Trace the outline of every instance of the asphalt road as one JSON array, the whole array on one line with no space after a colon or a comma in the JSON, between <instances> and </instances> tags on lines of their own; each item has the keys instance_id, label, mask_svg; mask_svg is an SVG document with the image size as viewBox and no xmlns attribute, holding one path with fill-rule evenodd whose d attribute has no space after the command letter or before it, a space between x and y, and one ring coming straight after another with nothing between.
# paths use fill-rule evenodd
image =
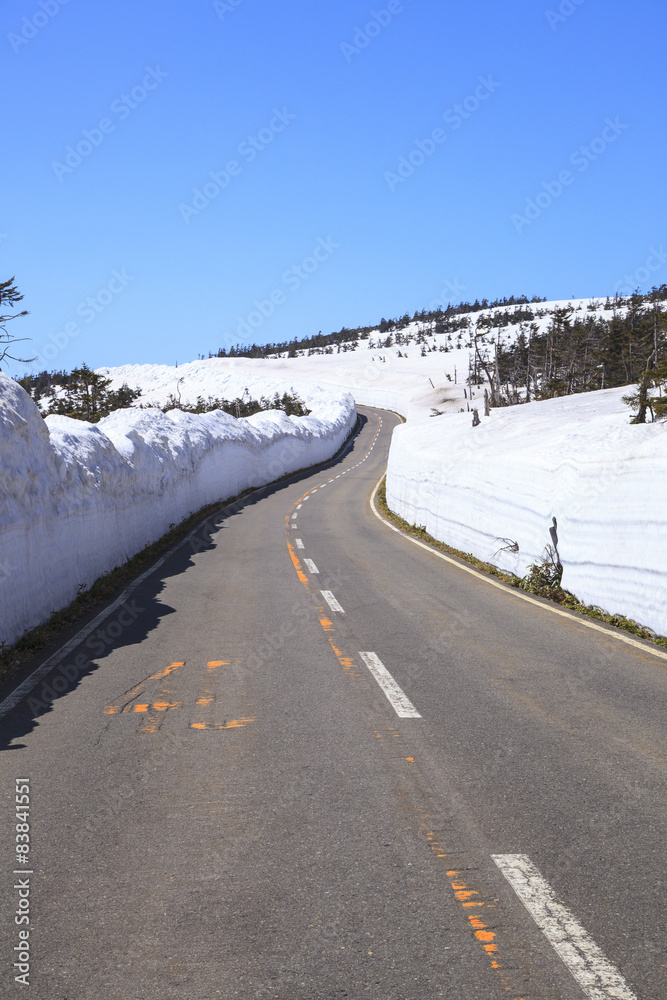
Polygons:
<instances>
[{"instance_id":1,"label":"asphalt road","mask_svg":"<svg viewBox=\"0 0 667 1000\"><path fill-rule=\"evenodd\" d=\"M347 453L326 468L265 490L203 527L138 588L57 670L0 723L3 966L0 993L8 998L23 993L12 966L21 928L29 927L29 994L36 1000L210 1000L370 998L377 1000L582 1000L663 1000L667 995L667 959L664 946L667 752L664 719L667 661L482 581L387 528L368 503L385 466L394 415L365 409L362 429ZM16 865L14 794L17 778L30 780L30 865ZM529 911L500 867L528 866ZM29 925L13 923L19 904L21 880L29 885ZM370 668L380 662L398 685L389 699ZM553 947L559 936L569 967Z\"/></svg>"}]
</instances>

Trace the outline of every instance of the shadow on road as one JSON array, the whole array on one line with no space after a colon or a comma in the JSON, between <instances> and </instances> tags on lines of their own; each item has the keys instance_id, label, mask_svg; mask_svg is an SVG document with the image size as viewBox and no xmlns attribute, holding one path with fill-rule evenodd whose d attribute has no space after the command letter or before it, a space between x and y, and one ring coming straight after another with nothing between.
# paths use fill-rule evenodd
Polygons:
<instances>
[{"instance_id":1,"label":"shadow on road","mask_svg":"<svg viewBox=\"0 0 667 1000\"><path fill-rule=\"evenodd\" d=\"M58 665L53 668L0 724L0 751L16 751L24 748L25 744L12 742L31 733L39 724L39 718L52 711L56 702L74 692L87 676L98 670L110 653L141 644L165 617L175 613L175 609L162 602L160 598L168 580L186 572L194 565L193 556L216 548L228 521L266 498L277 494L313 476L315 470L311 469L258 489L248 496L224 507L201 523L194 532L184 539L157 570L149 575L131 594L122 606L116 609ZM321 469L334 469L347 462L359 448L359 437L369 419L359 413L356 433L345 448L331 461L316 468ZM78 631L86 625L83 619L73 630ZM37 669L40 663L35 663L33 669Z\"/></svg>"}]
</instances>

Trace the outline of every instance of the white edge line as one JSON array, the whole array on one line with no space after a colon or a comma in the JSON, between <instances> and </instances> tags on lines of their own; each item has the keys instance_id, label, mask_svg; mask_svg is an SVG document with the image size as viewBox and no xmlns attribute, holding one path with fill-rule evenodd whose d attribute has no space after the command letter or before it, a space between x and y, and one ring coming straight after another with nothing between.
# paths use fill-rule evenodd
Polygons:
<instances>
[{"instance_id":1,"label":"white edge line","mask_svg":"<svg viewBox=\"0 0 667 1000\"><path fill-rule=\"evenodd\" d=\"M591 629L638 649L645 653L667 660L667 653L642 643L616 631L606 628L573 613L536 600L529 595L506 585L443 553L406 533L386 519L377 509L375 501L382 479L376 485L371 498L371 507L376 517L386 526L412 543L491 586L501 590L507 595L534 605L545 611L567 619L572 622Z\"/></svg>"},{"instance_id":2,"label":"white edge line","mask_svg":"<svg viewBox=\"0 0 667 1000\"><path fill-rule=\"evenodd\" d=\"M537 925L587 996L592 1000L637 1000L636 995L619 972L572 913L556 899L553 889L526 855L492 855L493 860L500 870Z\"/></svg>"},{"instance_id":3,"label":"white edge line","mask_svg":"<svg viewBox=\"0 0 667 1000\"><path fill-rule=\"evenodd\" d=\"M359 654L394 709L399 718L423 718L419 713L376 654L372 652L360 652Z\"/></svg>"},{"instance_id":4,"label":"white edge line","mask_svg":"<svg viewBox=\"0 0 667 1000\"><path fill-rule=\"evenodd\" d=\"M332 611L343 614L345 614L344 610L335 597L331 591L321 590L322 595Z\"/></svg>"},{"instance_id":5,"label":"white edge line","mask_svg":"<svg viewBox=\"0 0 667 1000\"><path fill-rule=\"evenodd\" d=\"M166 560L200 528L201 524L197 528L129 585L113 603L105 608L86 626L55 653L46 660L21 683L0 705L0 720L4 717L19 704L22 699L33 690L42 679L74 650L107 618L118 608L125 604L128 598L141 583L164 564Z\"/></svg>"}]
</instances>

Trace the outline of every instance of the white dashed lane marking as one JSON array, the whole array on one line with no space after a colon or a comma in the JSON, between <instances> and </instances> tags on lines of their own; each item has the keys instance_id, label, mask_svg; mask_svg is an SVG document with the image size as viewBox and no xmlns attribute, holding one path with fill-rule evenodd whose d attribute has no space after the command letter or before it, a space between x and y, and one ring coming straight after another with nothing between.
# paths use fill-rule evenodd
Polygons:
<instances>
[{"instance_id":1,"label":"white dashed lane marking","mask_svg":"<svg viewBox=\"0 0 667 1000\"><path fill-rule=\"evenodd\" d=\"M294 513L290 516L292 521L296 521L298 514L297 512L302 508L304 502L308 500L313 494L331 484L349 472L359 467L369 456L378 438L382 425L382 421L380 418L378 429L373 440L372 444L364 458L359 462L331 478L327 482L321 483L307 492L299 501L296 505ZM334 596L332 592L328 591L322 591L321 593L333 611L340 613L346 613ZM312 560L304 559L304 563L311 573L319 573ZM295 539L296 547L303 550L305 547L302 539ZM292 529L297 530L297 524L292 522Z\"/></svg>"},{"instance_id":2,"label":"white dashed lane marking","mask_svg":"<svg viewBox=\"0 0 667 1000\"><path fill-rule=\"evenodd\" d=\"M321 593L323 597L333 612L344 614L345 612L331 591L322 590Z\"/></svg>"},{"instance_id":3,"label":"white dashed lane marking","mask_svg":"<svg viewBox=\"0 0 667 1000\"><path fill-rule=\"evenodd\" d=\"M637 1000L636 996L619 972L608 960L605 955L572 913L558 901L552 888L526 855L493 855L494 861L551 945L565 964L589 1000Z\"/></svg>"},{"instance_id":4,"label":"white dashed lane marking","mask_svg":"<svg viewBox=\"0 0 667 1000\"><path fill-rule=\"evenodd\" d=\"M348 473L360 467L370 455L377 441L382 425L382 421L380 418L377 432L367 453L359 462L331 478L325 483L320 484L319 486L312 489L308 493L299 504L296 509L300 509L301 505L314 493L337 480Z\"/></svg>"},{"instance_id":5,"label":"white dashed lane marking","mask_svg":"<svg viewBox=\"0 0 667 1000\"><path fill-rule=\"evenodd\" d=\"M392 676L374 652L360 652L360 655L397 714L401 718L423 718L419 713Z\"/></svg>"}]
</instances>

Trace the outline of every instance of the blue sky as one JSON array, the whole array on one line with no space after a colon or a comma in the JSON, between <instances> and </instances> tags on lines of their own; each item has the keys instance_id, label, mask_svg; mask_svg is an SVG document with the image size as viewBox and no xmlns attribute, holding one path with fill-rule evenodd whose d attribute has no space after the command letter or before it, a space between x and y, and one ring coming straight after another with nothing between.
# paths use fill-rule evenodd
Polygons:
<instances>
[{"instance_id":1,"label":"blue sky","mask_svg":"<svg viewBox=\"0 0 667 1000\"><path fill-rule=\"evenodd\" d=\"M0 79L5 107L2 203L0 214L0 280L14 275L31 316L14 324L38 359L29 369L185 361L237 342L271 342L373 322L441 302L524 293L557 298L605 294L667 282L665 93L667 16L664 0L516 0L511 5L492 0L339 0L334 4L258 0L86 3L81 0L17 0L2 6Z\"/></svg>"}]
</instances>

